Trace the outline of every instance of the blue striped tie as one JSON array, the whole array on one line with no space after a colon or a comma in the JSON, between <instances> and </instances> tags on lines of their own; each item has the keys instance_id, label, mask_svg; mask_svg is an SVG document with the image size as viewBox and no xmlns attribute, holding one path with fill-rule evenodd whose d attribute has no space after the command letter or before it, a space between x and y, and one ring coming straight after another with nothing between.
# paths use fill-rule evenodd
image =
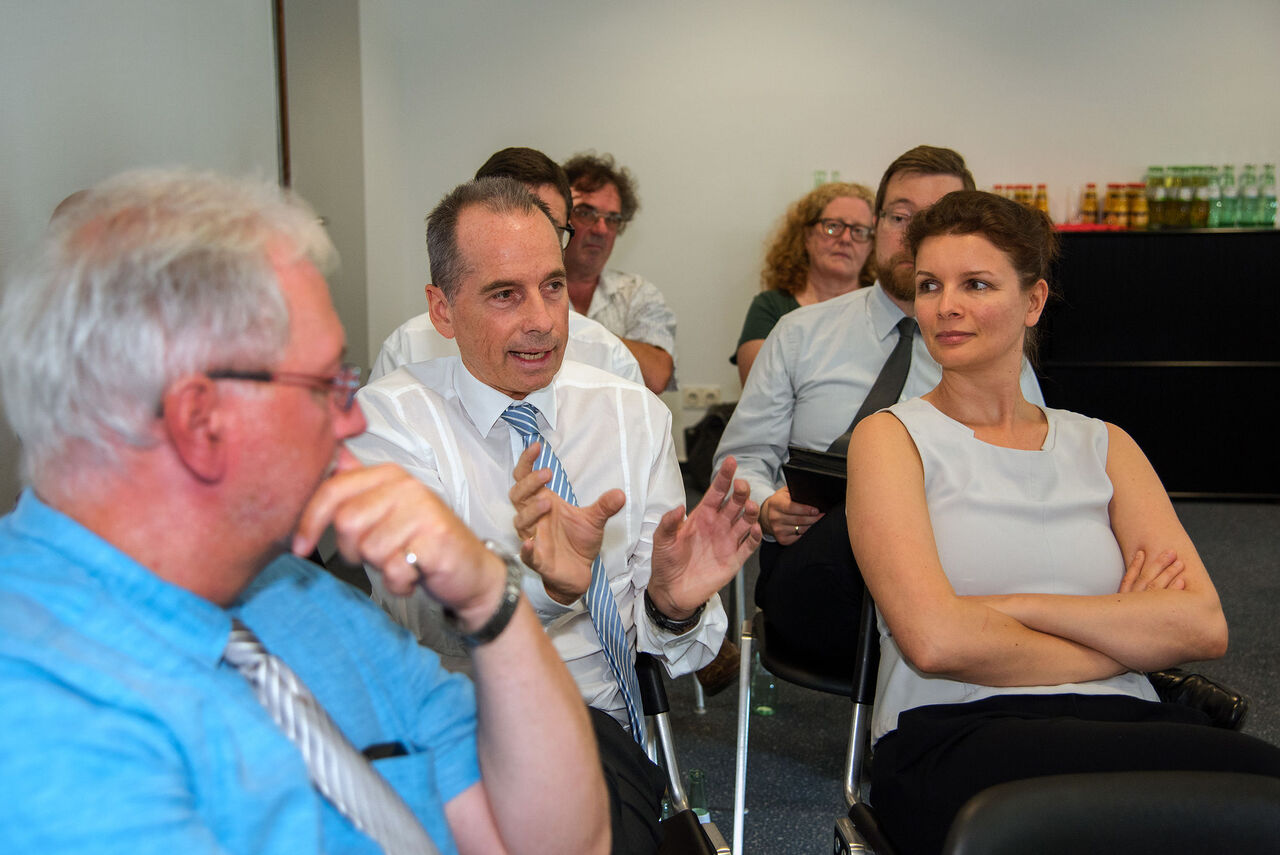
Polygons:
<instances>
[{"instance_id":1,"label":"blue striped tie","mask_svg":"<svg viewBox=\"0 0 1280 855\"><path fill-rule=\"evenodd\" d=\"M641 745L645 744L644 722L638 702L640 696L631 649L601 560L598 554L592 565L590 582L586 594L587 609L607 660L623 695L634 739ZM578 507L576 495L560 461L544 438L540 435L536 420L537 409L527 402L509 406L501 417L517 431L525 448L538 441L541 445L534 469L550 469L552 475L548 488L570 504Z\"/></svg>"}]
</instances>

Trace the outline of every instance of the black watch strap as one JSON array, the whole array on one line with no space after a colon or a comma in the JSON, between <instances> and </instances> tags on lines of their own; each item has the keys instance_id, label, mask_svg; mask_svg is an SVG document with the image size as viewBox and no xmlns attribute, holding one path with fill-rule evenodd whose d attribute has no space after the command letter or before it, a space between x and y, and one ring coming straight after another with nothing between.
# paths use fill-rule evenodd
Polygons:
<instances>
[{"instance_id":1,"label":"black watch strap","mask_svg":"<svg viewBox=\"0 0 1280 855\"><path fill-rule=\"evenodd\" d=\"M682 620L675 620L662 613L653 602L646 589L643 596L646 613L652 622L661 629L674 634L682 634L697 625L706 607L705 603L698 606L690 617Z\"/></svg>"},{"instance_id":2,"label":"black watch strap","mask_svg":"<svg viewBox=\"0 0 1280 855\"><path fill-rule=\"evenodd\" d=\"M464 633L458 625L456 613L446 607L444 614L468 648L473 648L494 640L508 625L515 611L519 601L524 570L519 560L492 541L485 541L483 545L505 562L507 574L502 598L496 611L482 627L472 633Z\"/></svg>"}]
</instances>

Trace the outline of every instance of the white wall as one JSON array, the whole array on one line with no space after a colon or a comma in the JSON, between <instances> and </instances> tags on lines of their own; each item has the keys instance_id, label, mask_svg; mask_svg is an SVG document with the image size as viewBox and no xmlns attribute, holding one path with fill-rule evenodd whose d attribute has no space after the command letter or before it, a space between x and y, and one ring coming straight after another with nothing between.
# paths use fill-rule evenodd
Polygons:
<instances>
[{"instance_id":1,"label":"white wall","mask_svg":"<svg viewBox=\"0 0 1280 855\"><path fill-rule=\"evenodd\" d=\"M179 164L275 179L278 171L277 125L270 3L265 0L114 0L110 4L86 0L0 0L0 227L0 266L7 270L33 247L56 204L68 194L131 166ZM7 509L17 489L17 445L5 427L0 429L0 511Z\"/></svg>"},{"instance_id":2,"label":"white wall","mask_svg":"<svg viewBox=\"0 0 1280 855\"><path fill-rule=\"evenodd\" d=\"M284 0L284 21L290 139L291 186L319 212L340 255L340 267L327 275L337 309L346 329L348 352L354 361L365 364L368 343L364 195L364 169L358 3L354 0Z\"/></svg>"},{"instance_id":3,"label":"white wall","mask_svg":"<svg viewBox=\"0 0 1280 855\"><path fill-rule=\"evenodd\" d=\"M728 400L737 397L736 370L727 362L757 280L763 241L787 203L810 188L814 169L839 169L843 178L875 185L888 161L918 142L952 146L966 156L980 184L1048 181L1058 214L1065 193L1086 181L1137 180L1148 163L1236 163L1280 160L1280 101L1273 92L1280 75L1280 4L1270 0L1230 0L1210 6L1179 0L1049 2L1045 0L977 0L972 3L720 0L657 0L644 4L577 0L423 3L418 0L378 0L360 5L369 287L369 337L373 350L405 317L423 310L426 272L422 219L439 198L501 146L530 144L560 160L586 147L611 152L638 177L642 210L614 252L616 266L643 274L660 286L679 317L679 374L682 384L720 384Z\"/></svg>"}]
</instances>

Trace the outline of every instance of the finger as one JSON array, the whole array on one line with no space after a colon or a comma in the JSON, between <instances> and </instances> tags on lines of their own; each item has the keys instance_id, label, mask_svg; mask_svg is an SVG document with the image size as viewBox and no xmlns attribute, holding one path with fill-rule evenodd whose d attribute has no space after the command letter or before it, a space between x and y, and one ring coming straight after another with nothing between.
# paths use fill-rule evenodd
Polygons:
<instances>
[{"instance_id":1,"label":"finger","mask_svg":"<svg viewBox=\"0 0 1280 855\"><path fill-rule=\"evenodd\" d=\"M376 565L381 555L369 556L364 540L371 531L384 524L384 518L411 503L429 501L429 491L407 475L364 484L364 488L348 496L334 507L329 522L335 534L337 547L345 559L351 562L367 561ZM414 497L418 490L427 495ZM424 503L424 516L429 513ZM408 538L407 532L401 540Z\"/></svg>"},{"instance_id":2,"label":"finger","mask_svg":"<svg viewBox=\"0 0 1280 855\"><path fill-rule=\"evenodd\" d=\"M513 520L514 527L518 535L522 538L532 538L534 530L539 522L551 512L553 494L548 490L544 490L544 495L530 500L519 506Z\"/></svg>"},{"instance_id":3,"label":"finger","mask_svg":"<svg viewBox=\"0 0 1280 855\"><path fill-rule=\"evenodd\" d=\"M736 470L736 459L731 456L725 459L715 474L703 498L702 502L711 502L712 506L718 508L732 489L733 481L733 474Z\"/></svg>"},{"instance_id":4,"label":"finger","mask_svg":"<svg viewBox=\"0 0 1280 855\"><path fill-rule=\"evenodd\" d=\"M513 472L514 478L518 481L531 473L540 450L540 443L535 441L525 448L518 458Z\"/></svg>"},{"instance_id":5,"label":"finger","mask_svg":"<svg viewBox=\"0 0 1280 855\"><path fill-rule=\"evenodd\" d=\"M598 527L602 529L606 521L618 513L625 504L625 493L620 489L614 488L601 495L597 501L585 509L592 521Z\"/></svg>"},{"instance_id":6,"label":"finger","mask_svg":"<svg viewBox=\"0 0 1280 855\"><path fill-rule=\"evenodd\" d=\"M1142 550L1137 550L1134 554L1127 567L1118 590L1122 593L1130 592L1141 571L1145 558L1145 552Z\"/></svg>"},{"instance_id":7,"label":"finger","mask_svg":"<svg viewBox=\"0 0 1280 855\"><path fill-rule=\"evenodd\" d=\"M417 554L407 549L404 554L396 562L388 562L378 569L382 576L384 588L393 595L404 597L411 596L423 578L422 572L418 566L408 561L406 556Z\"/></svg>"},{"instance_id":8,"label":"finger","mask_svg":"<svg viewBox=\"0 0 1280 855\"><path fill-rule=\"evenodd\" d=\"M668 542L674 539L684 518L684 506L680 505L672 509L662 516L655 530L654 539L655 543Z\"/></svg>"},{"instance_id":9,"label":"finger","mask_svg":"<svg viewBox=\"0 0 1280 855\"><path fill-rule=\"evenodd\" d=\"M1185 569L1185 566L1182 561L1178 560L1172 563L1153 579L1148 584L1147 588L1150 590L1162 590L1169 587L1175 579L1179 578Z\"/></svg>"},{"instance_id":10,"label":"finger","mask_svg":"<svg viewBox=\"0 0 1280 855\"><path fill-rule=\"evenodd\" d=\"M539 565L535 552L535 542L533 538L529 538L522 541L520 545L520 555L521 559L526 566L536 572Z\"/></svg>"},{"instance_id":11,"label":"finger","mask_svg":"<svg viewBox=\"0 0 1280 855\"><path fill-rule=\"evenodd\" d=\"M551 478L551 469L541 469L535 471L527 472L522 476L518 477L509 491L509 498L513 505L517 507L537 495L540 490L544 489ZM517 465L515 473L519 473L521 467Z\"/></svg>"},{"instance_id":12,"label":"finger","mask_svg":"<svg viewBox=\"0 0 1280 855\"><path fill-rule=\"evenodd\" d=\"M331 522L338 507L350 498L371 487L404 474L403 470L391 463L372 467L351 464L352 458L339 455L337 472L321 483L304 508L299 520L291 547L294 553L303 556L310 554Z\"/></svg>"},{"instance_id":13,"label":"finger","mask_svg":"<svg viewBox=\"0 0 1280 855\"><path fill-rule=\"evenodd\" d=\"M792 516L800 518L820 518L824 513L817 508L807 505L794 502L789 502L781 510Z\"/></svg>"},{"instance_id":14,"label":"finger","mask_svg":"<svg viewBox=\"0 0 1280 855\"><path fill-rule=\"evenodd\" d=\"M1132 587L1132 591L1141 591L1149 589L1155 579L1177 560L1176 552L1167 549L1151 560L1145 562L1143 567Z\"/></svg>"}]
</instances>

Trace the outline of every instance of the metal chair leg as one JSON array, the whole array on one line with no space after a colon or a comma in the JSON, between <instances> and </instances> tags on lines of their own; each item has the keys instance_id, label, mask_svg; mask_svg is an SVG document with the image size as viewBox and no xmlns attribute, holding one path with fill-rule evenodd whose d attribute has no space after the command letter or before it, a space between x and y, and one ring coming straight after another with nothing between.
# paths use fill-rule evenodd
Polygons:
<instances>
[{"instance_id":1,"label":"metal chair leg","mask_svg":"<svg viewBox=\"0 0 1280 855\"><path fill-rule=\"evenodd\" d=\"M750 621L744 618L741 625L740 644L741 653L739 679L738 725L735 770L734 815L732 851L735 855L743 855L745 800L750 703L752 648L753 641Z\"/></svg>"}]
</instances>

